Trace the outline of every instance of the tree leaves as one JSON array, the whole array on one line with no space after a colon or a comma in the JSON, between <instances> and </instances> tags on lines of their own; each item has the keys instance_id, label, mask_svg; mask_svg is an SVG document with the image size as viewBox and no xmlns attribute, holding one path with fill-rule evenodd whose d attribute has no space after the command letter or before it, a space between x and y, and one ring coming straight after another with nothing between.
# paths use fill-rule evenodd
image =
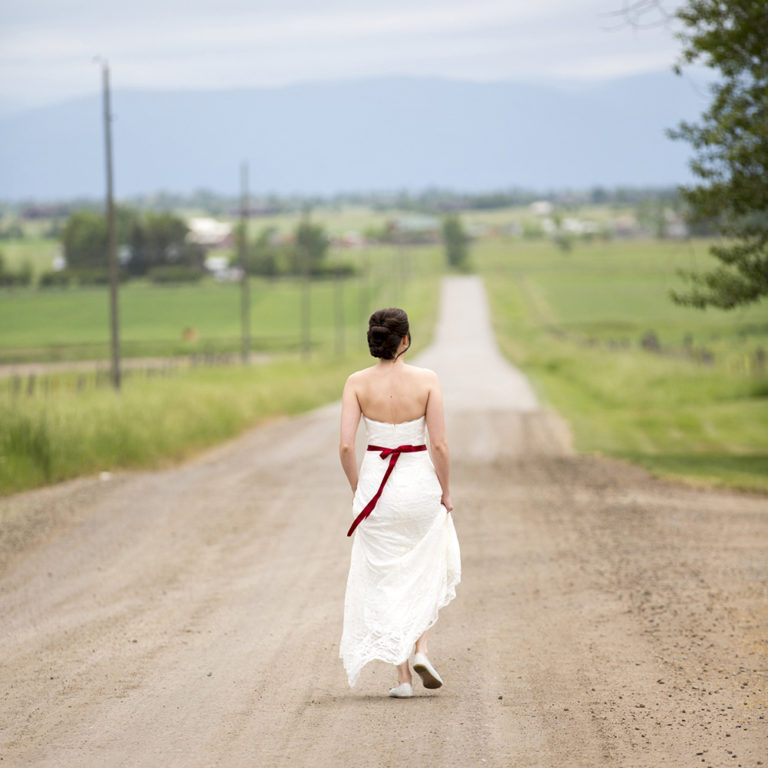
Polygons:
<instances>
[{"instance_id":1,"label":"tree leaves","mask_svg":"<svg viewBox=\"0 0 768 768\"><path fill-rule=\"evenodd\" d=\"M691 284L689 292L673 292L673 300L701 308L711 305L725 309L759 300L768 294L768 45L768 4L751 0L691 0L675 14L685 27L677 36L685 45L675 71L680 73L683 65L699 61L720 72L720 79L711 86L712 102L697 124L683 122L668 134L674 139L688 141L697 153L689 167L702 183L682 187L681 193L693 221L710 221L725 240L710 250L724 265L706 274L685 273Z\"/></svg>"}]
</instances>

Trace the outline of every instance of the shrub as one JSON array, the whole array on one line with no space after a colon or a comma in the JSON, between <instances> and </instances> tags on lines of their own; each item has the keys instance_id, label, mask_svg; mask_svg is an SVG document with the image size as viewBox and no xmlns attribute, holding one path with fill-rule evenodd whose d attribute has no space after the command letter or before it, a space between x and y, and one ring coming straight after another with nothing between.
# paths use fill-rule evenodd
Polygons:
<instances>
[{"instance_id":1,"label":"shrub","mask_svg":"<svg viewBox=\"0 0 768 768\"><path fill-rule=\"evenodd\" d=\"M38 287L43 288L64 288L70 286L74 280L74 276L72 270L62 270L44 273L40 278L38 283Z\"/></svg>"},{"instance_id":2,"label":"shrub","mask_svg":"<svg viewBox=\"0 0 768 768\"><path fill-rule=\"evenodd\" d=\"M204 276L205 272L200 268L195 266L181 265L166 265L154 267L148 271L147 275L150 280L155 283L186 283L199 281Z\"/></svg>"},{"instance_id":3,"label":"shrub","mask_svg":"<svg viewBox=\"0 0 768 768\"><path fill-rule=\"evenodd\" d=\"M81 285L104 285L109 283L109 273L107 269L96 268L81 268L72 271L76 278L77 282Z\"/></svg>"}]
</instances>

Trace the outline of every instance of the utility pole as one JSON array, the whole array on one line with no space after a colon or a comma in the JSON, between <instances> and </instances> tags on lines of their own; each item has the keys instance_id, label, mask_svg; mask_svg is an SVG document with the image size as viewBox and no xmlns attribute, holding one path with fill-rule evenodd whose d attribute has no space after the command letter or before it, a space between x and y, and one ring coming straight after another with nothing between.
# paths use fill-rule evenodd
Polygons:
<instances>
[{"instance_id":1,"label":"utility pole","mask_svg":"<svg viewBox=\"0 0 768 768\"><path fill-rule=\"evenodd\" d=\"M371 262L371 258L366 246L363 246L363 250L360 261L359 298L359 311L361 323L367 321L368 317L369 298L370 288L369 284L370 280Z\"/></svg>"},{"instance_id":2,"label":"utility pole","mask_svg":"<svg viewBox=\"0 0 768 768\"><path fill-rule=\"evenodd\" d=\"M335 325L336 327L336 355L343 358L345 350L344 327L344 278L341 267L337 267L334 282Z\"/></svg>"},{"instance_id":3,"label":"utility pole","mask_svg":"<svg viewBox=\"0 0 768 768\"><path fill-rule=\"evenodd\" d=\"M113 192L112 149L111 126L112 119L110 101L109 67L107 60L100 60L102 67L106 170L106 203L110 297L111 355L111 381L114 389L119 390L121 385L119 339L118 310L118 263L116 249L115 218Z\"/></svg>"},{"instance_id":4,"label":"utility pole","mask_svg":"<svg viewBox=\"0 0 768 768\"><path fill-rule=\"evenodd\" d=\"M391 265L393 301L393 305L398 306L400 303L401 273L400 267L402 246L401 243L401 233L399 229L395 233L395 241L393 245Z\"/></svg>"},{"instance_id":5,"label":"utility pole","mask_svg":"<svg viewBox=\"0 0 768 768\"><path fill-rule=\"evenodd\" d=\"M248 268L248 230L249 203L248 194L248 164L244 161L241 165L241 195L240 220L239 257L242 271L241 278L241 338L242 344L241 348L242 364L247 365L250 358L250 290Z\"/></svg>"},{"instance_id":6,"label":"utility pole","mask_svg":"<svg viewBox=\"0 0 768 768\"><path fill-rule=\"evenodd\" d=\"M300 238L297 246L300 250L300 254L303 275L302 280L301 300L302 334L302 356L305 360L309 360L311 353L311 300L310 296L311 286L311 270L308 234L305 234L303 243ZM309 224L310 218L309 207L306 206L302 215L302 222Z\"/></svg>"}]
</instances>

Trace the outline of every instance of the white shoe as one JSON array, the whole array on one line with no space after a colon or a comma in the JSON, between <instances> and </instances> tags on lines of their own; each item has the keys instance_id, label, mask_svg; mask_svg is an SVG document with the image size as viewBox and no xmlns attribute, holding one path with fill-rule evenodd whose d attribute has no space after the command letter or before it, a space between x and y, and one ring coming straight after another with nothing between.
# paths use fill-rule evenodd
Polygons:
<instances>
[{"instance_id":1,"label":"white shoe","mask_svg":"<svg viewBox=\"0 0 768 768\"><path fill-rule=\"evenodd\" d=\"M388 696L395 698L408 698L413 697L413 691L411 683L404 682L394 688L390 689Z\"/></svg>"},{"instance_id":2,"label":"white shoe","mask_svg":"<svg viewBox=\"0 0 768 768\"><path fill-rule=\"evenodd\" d=\"M413 670L421 677L424 687L430 689L435 689L442 686L443 682L439 675L425 655L420 653L416 653L413 658Z\"/></svg>"}]
</instances>

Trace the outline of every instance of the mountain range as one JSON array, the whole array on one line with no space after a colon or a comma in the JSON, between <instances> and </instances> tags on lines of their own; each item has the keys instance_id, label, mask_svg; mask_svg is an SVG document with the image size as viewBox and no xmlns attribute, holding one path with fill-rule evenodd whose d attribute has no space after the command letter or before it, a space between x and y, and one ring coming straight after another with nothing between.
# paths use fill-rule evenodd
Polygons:
<instances>
[{"instance_id":1,"label":"mountain range","mask_svg":"<svg viewBox=\"0 0 768 768\"><path fill-rule=\"evenodd\" d=\"M694 119L706 108L707 92L670 72L623 78L579 89L508 82L468 82L429 78L386 77L351 81L302 84L269 89L202 91L154 91L118 90L112 93L115 192L117 197L165 190L184 193L203 188L224 193L238 192L240 162L249 162L253 194L328 193L343 191L418 189L433 186L469 191L522 187L540 190L600 186L664 186L688 181L689 146L668 139L664 131L684 119ZM0 199L57 199L104 194L104 154L101 94L0 117Z\"/></svg>"}]
</instances>

